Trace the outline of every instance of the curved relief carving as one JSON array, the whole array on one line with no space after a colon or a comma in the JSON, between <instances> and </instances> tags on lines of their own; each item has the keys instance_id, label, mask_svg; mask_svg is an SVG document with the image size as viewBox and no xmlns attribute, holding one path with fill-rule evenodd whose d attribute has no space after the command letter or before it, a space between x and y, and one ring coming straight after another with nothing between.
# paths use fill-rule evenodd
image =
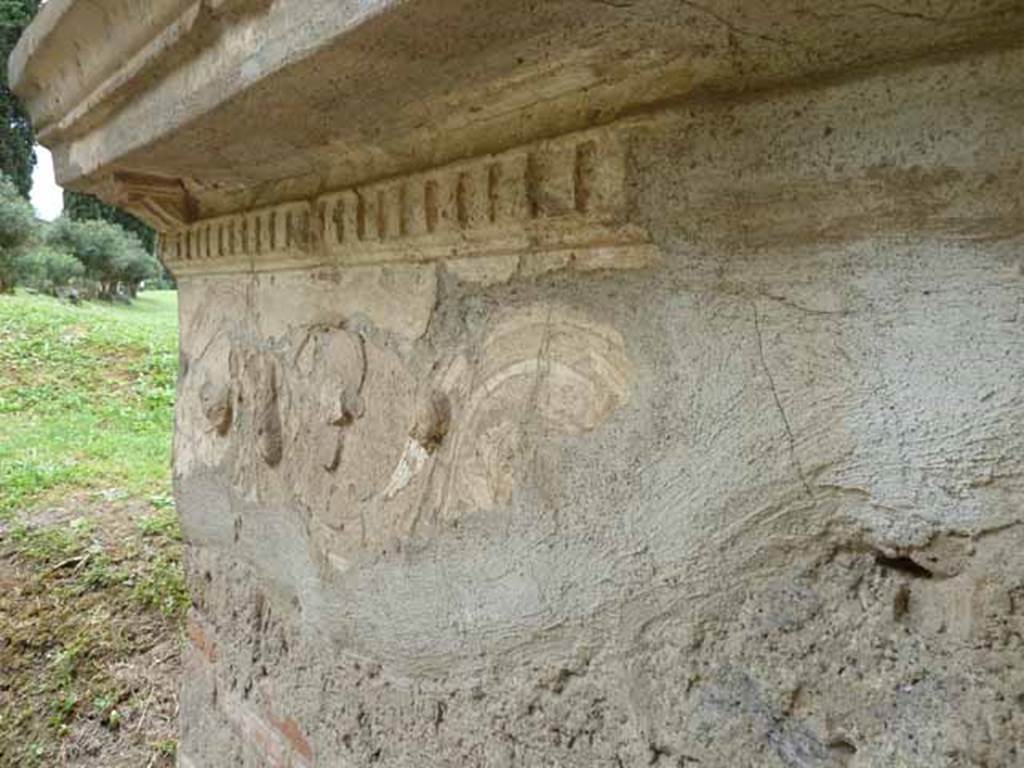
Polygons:
<instances>
[{"instance_id":1,"label":"curved relief carving","mask_svg":"<svg viewBox=\"0 0 1024 768\"><path fill-rule=\"evenodd\" d=\"M221 463L231 443L226 438L232 429L235 417L233 379L231 371L232 346L228 335L222 332L215 335L195 357L184 364L176 414L175 445L177 471L189 471L194 464L212 466Z\"/></svg>"},{"instance_id":2,"label":"curved relief carving","mask_svg":"<svg viewBox=\"0 0 1024 768\"><path fill-rule=\"evenodd\" d=\"M259 499L271 487L294 498L308 514L314 542L340 568L364 551L391 551L410 539L470 514L509 504L527 463L559 436L578 435L597 428L628 400L634 377L621 335L607 325L565 309L541 306L510 312L496 319L481 343L452 356L429 378L419 380L398 352L346 327L303 327L268 349L232 350L225 337L214 340L195 369L182 416L189 421L196 458L215 463L225 458L226 445L233 445L234 481L240 494Z\"/></svg>"},{"instance_id":3,"label":"curved relief carving","mask_svg":"<svg viewBox=\"0 0 1024 768\"><path fill-rule=\"evenodd\" d=\"M293 357L291 370L297 380L290 407L298 412L289 420L291 427L289 442L303 463L316 470L334 471L339 464L344 443L345 430L363 413L362 390L366 375L365 351L358 336L339 329L315 328L301 341Z\"/></svg>"},{"instance_id":4,"label":"curved relief carving","mask_svg":"<svg viewBox=\"0 0 1024 768\"><path fill-rule=\"evenodd\" d=\"M234 395L235 427L230 437L235 453L232 477L235 487L244 498L256 500L261 498L267 485L266 469L272 469L281 465L285 457L281 396L283 373L279 361L270 349L237 348L232 350L230 367L232 379L231 389Z\"/></svg>"},{"instance_id":5,"label":"curved relief carving","mask_svg":"<svg viewBox=\"0 0 1024 768\"><path fill-rule=\"evenodd\" d=\"M548 436L574 435L593 430L628 399L632 381L632 367L619 334L610 327L566 310L538 307L513 314L497 323L483 344L478 361L473 365L461 356L447 369L441 389L462 405L445 459L451 467L444 481L434 490L436 513L442 519L456 518L470 510L494 508L510 501L520 461Z\"/></svg>"},{"instance_id":6,"label":"curved relief carving","mask_svg":"<svg viewBox=\"0 0 1024 768\"><path fill-rule=\"evenodd\" d=\"M370 506L387 480L387 473L399 456L404 435L408 433L414 416L415 383L412 375L394 352L364 338L358 333L342 328L315 328L292 340L285 412L285 430L289 456L283 468L289 487L328 537L342 537L360 544L368 539L365 529L377 526Z\"/></svg>"}]
</instances>

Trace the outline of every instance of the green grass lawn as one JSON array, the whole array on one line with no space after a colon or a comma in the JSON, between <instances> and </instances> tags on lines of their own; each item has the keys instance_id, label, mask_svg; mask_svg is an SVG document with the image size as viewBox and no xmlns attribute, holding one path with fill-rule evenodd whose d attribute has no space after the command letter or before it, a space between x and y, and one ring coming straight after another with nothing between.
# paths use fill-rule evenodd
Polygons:
<instances>
[{"instance_id":1,"label":"green grass lawn","mask_svg":"<svg viewBox=\"0 0 1024 768\"><path fill-rule=\"evenodd\" d=\"M177 674L180 665L181 625L188 600L181 569L181 541L170 491L170 454L177 361L177 293L144 292L130 305L87 303L76 306L47 297L24 294L0 295L0 766L166 766L173 765Z\"/></svg>"},{"instance_id":2,"label":"green grass lawn","mask_svg":"<svg viewBox=\"0 0 1024 768\"><path fill-rule=\"evenodd\" d=\"M172 410L177 364L177 309L175 291L144 293L130 306L87 303L76 307L47 297L20 295L0 297L0 518L52 494L64 494L73 489L107 490L132 496L168 494Z\"/></svg>"}]
</instances>

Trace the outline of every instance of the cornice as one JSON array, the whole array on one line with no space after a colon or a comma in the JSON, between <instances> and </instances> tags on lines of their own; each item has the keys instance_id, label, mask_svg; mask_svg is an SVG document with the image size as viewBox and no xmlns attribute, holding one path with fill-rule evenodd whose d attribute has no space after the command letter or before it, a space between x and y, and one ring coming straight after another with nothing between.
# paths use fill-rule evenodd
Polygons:
<instances>
[{"instance_id":1,"label":"cornice","mask_svg":"<svg viewBox=\"0 0 1024 768\"><path fill-rule=\"evenodd\" d=\"M133 14L131 23L112 26L113 20L131 10L123 0L98 0L86 3L73 0L52 0L44 5L15 48L8 63L8 76L11 87L27 105L32 115L37 138L47 144L84 130L86 121L94 121L111 110L139 80L160 76L158 70L175 64L169 55L197 30L197 20L211 12L210 2L202 0L153 0L146 14ZM75 51L76 59L72 67L66 59L69 49Z\"/></svg>"},{"instance_id":2,"label":"cornice","mask_svg":"<svg viewBox=\"0 0 1024 768\"><path fill-rule=\"evenodd\" d=\"M637 267L653 263L658 256L647 232L626 220L625 149L618 136L607 130L586 132L383 181L328 193L317 197L199 221L173 229L161 238L162 259L176 276L245 273L321 267L353 267L399 263L419 263L491 257L514 260L513 270L525 274L565 268L586 269Z\"/></svg>"},{"instance_id":3,"label":"cornice","mask_svg":"<svg viewBox=\"0 0 1024 768\"><path fill-rule=\"evenodd\" d=\"M1018 45L1024 37L1024 8L1018 0L968 0L937 12L933 0L907 0L898 12L857 0L823 0L809 11L805 0L724 0L718 3L641 0L625 2L502 0L148 0L49 0L10 58L10 84L26 105L42 141L53 150L59 184L119 203L166 233L201 219L278 200L312 199L322 189L347 189L601 125L641 112L762 91L856 76L881 66L909 66L927 56Z\"/></svg>"}]
</instances>

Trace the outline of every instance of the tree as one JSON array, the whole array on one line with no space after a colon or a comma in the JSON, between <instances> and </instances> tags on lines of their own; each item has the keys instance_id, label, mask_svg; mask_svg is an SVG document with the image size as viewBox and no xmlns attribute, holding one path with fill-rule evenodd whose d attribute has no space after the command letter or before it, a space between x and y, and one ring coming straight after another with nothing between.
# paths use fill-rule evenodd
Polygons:
<instances>
[{"instance_id":1,"label":"tree","mask_svg":"<svg viewBox=\"0 0 1024 768\"><path fill-rule=\"evenodd\" d=\"M113 264L114 272L118 280L128 291L131 297L135 298L142 283L147 280L159 278L161 271L161 266L155 256L147 251L132 233L128 233L128 237L136 240L138 247L130 247L116 257Z\"/></svg>"},{"instance_id":2,"label":"tree","mask_svg":"<svg viewBox=\"0 0 1024 768\"><path fill-rule=\"evenodd\" d=\"M64 216L50 226L46 236L47 244L54 249L71 254L83 265L85 278L97 283L99 297L109 299L113 297L119 285L125 286L131 295L135 295L141 282L158 274L159 266L155 257L147 251L137 237L115 224L97 219L82 221L76 221Z\"/></svg>"},{"instance_id":3,"label":"tree","mask_svg":"<svg viewBox=\"0 0 1024 768\"><path fill-rule=\"evenodd\" d=\"M64 190L64 214L71 219L81 221L95 219L101 219L118 225L127 231L137 236L148 252L155 253L156 235L153 229L133 215L107 203L91 195Z\"/></svg>"},{"instance_id":4,"label":"tree","mask_svg":"<svg viewBox=\"0 0 1024 768\"><path fill-rule=\"evenodd\" d=\"M34 136L31 124L20 104L8 86L6 63L22 32L34 16L39 6L39 0L0 0L0 74L0 170L11 179L21 195L27 198L32 186L32 171L35 164Z\"/></svg>"},{"instance_id":5,"label":"tree","mask_svg":"<svg viewBox=\"0 0 1024 768\"><path fill-rule=\"evenodd\" d=\"M41 292L55 294L61 288L67 287L75 280L82 277L85 271L81 262L73 256L43 245L26 253L18 260L18 282L29 286Z\"/></svg>"},{"instance_id":6,"label":"tree","mask_svg":"<svg viewBox=\"0 0 1024 768\"><path fill-rule=\"evenodd\" d=\"M13 290L20 266L19 262L25 252L26 247L30 245L37 235L38 225L32 208L25 198L21 196L12 181L0 174L0 294Z\"/></svg>"}]
</instances>

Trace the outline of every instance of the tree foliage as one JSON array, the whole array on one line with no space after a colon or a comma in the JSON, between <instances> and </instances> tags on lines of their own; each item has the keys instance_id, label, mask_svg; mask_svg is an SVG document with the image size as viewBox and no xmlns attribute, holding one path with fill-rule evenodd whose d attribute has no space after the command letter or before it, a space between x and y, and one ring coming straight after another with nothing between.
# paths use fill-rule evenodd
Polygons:
<instances>
[{"instance_id":1,"label":"tree foliage","mask_svg":"<svg viewBox=\"0 0 1024 768\"><path fill-rule=\"evenodd\" d=\"M55 250L72 254L83 266L85 279L92 281L98 285L100 298L112 298L119 284L124 285L133 297L142 281L159 276L161 267L155 257L145 249L138 237L115 224L97 219L77 221L65 216L59 219L49 227L46 237L47 244Z\"/></svg>"},{"instance_id":2,"label":"tree foliage","mask_svg":"<svg viewBox=\"0 0 1024 768\"><path fill-rule=\"evenodd\" d=\"M137 236L116 224L99 219L77 221L65 216L50 225L44 225L36 219L32 207L9 179L0 174L0 292L9 292L19 283L40 291L54 293L60 288L77 283L89 294L97 294L102 298L112 298L121 289L134 297L142 282L160 277L162 269L156 257L146 249Z\"/></svg>"},{"instance_id":3,"label":"tree foliage","mask_svg":"<svg viewBox=\"0 0 1024 768\"><path fill-rule=\"evenodd\" d=\"M40 0L0 0L0 186L0 292L11 291L17 281L39 290L52 292L74 282L97 285L100 297L111 298L120 287L134 295L142 281L161 276L162 268L154 255L156 234L141 220L91 196L65 192L66 215L45 229L45 245L39 246L41 227L26 199L31 191L34 162L34 133L25 112L8 86L6 63L19 38L40 7Z\"/></svg>"},{"instance_id":4,"label":"tree foliage","mask_svg":"<svg viewBox=\"0 0 1024 768\"><path fill-rule=\"evenodd\" d=\"M12 290L19 274L20 262L27 248L34 241L37 231L37 224L32 207L9 179L0 174L0 293Z\"/></svg>"},{"instance_id":5,"label":"tree foliage","mask_svg":"<svg viewBox=\"0 0 1024 768\"><path fill-rule=\"evenodd\" d=\"M84 276L85 270L81 262L76 258L68 253L56 250L48 245L28 251L20 258L18 264L18 282L40 292L55 294L62 288L66 287Z\"/></svg>"},{"instance_id":6,"label":"tree foliage","mask_svg":"<svg viewBox=\"0 0 1024 768\"><path fill-rule=\"evenodd\" d=\"M32 171L35 163L34 146L34 135L28 118L17 99L8 87L7 70L7 61L22 32L34 16L39 6L39 0L0 0L0 91L0 170L11 179L21 195L27 198L30 192L32 183Z\"/></svg>"},{"instance_id":7,"label":"tree foliage","mask_svg":"<svg viewBox=\"0 0 1024 768\"><path fill-rule=\"evenodd\" d=\"M91 195L64 190L64 212L66 216L72 219L81 221L93 219L101 219L118 225L136 236L143 244L147 251L151 253L155 253L156 235L153 229L133 215L107 203Z\"/></svg>"}]
</instances>

